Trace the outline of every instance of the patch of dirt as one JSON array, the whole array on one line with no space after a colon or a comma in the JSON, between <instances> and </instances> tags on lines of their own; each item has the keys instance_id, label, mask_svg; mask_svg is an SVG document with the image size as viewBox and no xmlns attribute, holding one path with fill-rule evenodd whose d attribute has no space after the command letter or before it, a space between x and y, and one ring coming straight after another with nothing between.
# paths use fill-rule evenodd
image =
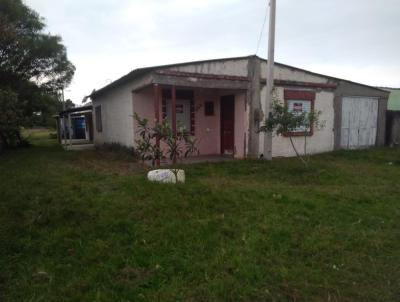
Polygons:
<instances>
[{"instance_id":1,"label":"patch of dirt","mask_svg":"<svg viewBox=\"0 0 400 302\"><path fill-rule=\"evenodd\" d=\"M136 161L134 157L124 153L95 150L93 151L78 152L76 157L72 160L72 164L73 168L83 170L90 171L94 171L103 174L111 174L124 176L139 173L143 173L147 168L140 163Z\"/></svg>"}]
</instances>

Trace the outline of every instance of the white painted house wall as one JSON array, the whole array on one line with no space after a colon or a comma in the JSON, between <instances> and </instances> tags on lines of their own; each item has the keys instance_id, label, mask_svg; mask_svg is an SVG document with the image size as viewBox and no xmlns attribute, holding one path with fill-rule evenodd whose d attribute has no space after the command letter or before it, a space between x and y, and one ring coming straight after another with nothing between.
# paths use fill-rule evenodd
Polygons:
<instances>
[{"instance_id":1,"label":"white painted house wall","mask_svg":"<svg viewBox=\"0 0 400 302\"><path fill-rule=\"evenodd\" d=\"M274 65L274 79L277 80L300 81L299 82L322 83L326 84L328 82L328 78L303 71L279 64ZM261 77L265 79L267 72L267 65L266 61L261 61Z\"/></svg>"},{"instance_id":2,"label":"white painted house wall","mask_svg":"<svg viewBox=\"0 0 400 302\"><path fill-rule=\"evenodd\" d=\"M130 85L122 85L111 90L93 100L94 142L97 145L116 143L128 147L133 147L133 120L132 95ZM101 106L102 120L102 132L97 131L96 123L95 108L100 105Z\"/></svg>"},{"instance_id":3,"label":"white painted house wall","mask_svg":"<svg viewBox=\"0 0 400 302\"><path fill-rule=\"evenodd\" d=\"M154 93L151 85L151 73L137 78L128 83L115 87L97 97L93 101L94 109L97 105L102 105L102 116L103 132L97 132L95 114L93 114L94 128L94 142L98 145L106 143L116 143L130 147L134 147L134 121L132 117L134 110L142 116L152 116L154 103L148 101L152 99ZM284 87L277 86L276 95L279 100L284 101L284 89L301 90L310 90L315 92L316 96L314 103L314 109L321 112L320 120L325 124L322 130L315 129L313 135L307 138L307 153L320 153L334 150L334 90L293 87ZM234 59L186 64L180 66L160 67L160 71L164 69L183 72L240 76L248 76L248 58ZM274 68L275 79L279 80L325 84L330 82L330 78L282 65L276 64ZM244 126L244 131L237 131L235 141L247 142L249 138L249 110L245 111L246 94L242 94L237 99L244 113L234 117L238 123L241 119ZM289 138L274 135L272 139L272 156L294 156L295 154L291 146ZM292 137L299 151L303 153L304 137ZM265 112L264 104L266 96L266 86L261 84L261 108ZM264 133L259 134L259 154L264 154ZM261 78L265 79L267 65L266 61L261 61ZM150 86L132 95L132 90L146 85ZM237 153L244 153L244 149L238 147ZM199 131L198 127L194 128Z\"/></svg>"},{"instance_id":4,"label":"white painted house wall","mask_svg":"<svg viewBox=\"0 0 400 302\"><path fill-rule=\"evenodd\" d=\"M193 64L173 67L167 69L170 70L184 72L196 73L211 74L217 74L235 76L247 76L248 59L242 59L238 60L217 61Z\"/></svg>"},{"instance_id":5,"label":"white painted house wall","mask_svg":"<svg viewBox=\"0 0 400 302\"><path fill-rule=\"evenodd\" d=\"M324 124L323 128L319 130L315 129L312 136L307 137L307 153L312 154L333 151L334 147L334 108L333 104L334 96L333 92L321 91L316 93L316 97L314 103L314 111L321 111L320 120ZM275 157L281 156L286 157L295 156L295 153L291 145L289 138L275 135L273 135L272 142L272 156ZM292 137L292 139L296 148L300 154L304 154L304 137L298 136L300 137ZM279 100L283 100L284 89L278 87L277 92Z\"/></svg>"},{"instance_id":6,"label":"white painted house wall","mask_svg":"<svg viewBox=\"0 0 400 302\"><path fill-rule=\"evenodd\" d=\"M320 121L324 123L324 127L320 130L315 129L313 135L307 138L307 153L311 154L332 151L334 148L334 93L329 91L319 91L315 89L308 89L316 92L316 97L314 103L314 110L321 111ZM327 78L320 76L310 74L279 65L275 65L274 72L274 79L291 81L321 83L328 83ZM295 156L295 152L292 147L289 138L273 134L272 141L272 157L286 157ZM301 153L304 153L304 137L292 137L297 150ZM275 87L275 96L282 104L284 101L284 87ZM261 91L261 106L264 113L265 111L266 86L264 85ZM264 154L264 133L260 133L259 142L259 154ZM265 79L267 62L262 62L261 67L261 76ZM287 88L287 89L300 90L308 90L300 87Z\"/></svg>"}]
</instances>

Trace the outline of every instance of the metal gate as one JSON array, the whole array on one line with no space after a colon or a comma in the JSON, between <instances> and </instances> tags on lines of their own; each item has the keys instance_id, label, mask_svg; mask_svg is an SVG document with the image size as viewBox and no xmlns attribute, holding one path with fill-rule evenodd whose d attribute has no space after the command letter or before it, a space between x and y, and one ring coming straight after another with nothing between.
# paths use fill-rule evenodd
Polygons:
<instances>
[{"instance_id":1,"label":"metal gate","mask_svg":"<svg viewBox=\"0 0 400 302\"><path fill-rule=\"evenodd\" d=\"M341 148L346 149L353 149L364 148L375 145L377 130L378 106L378 98L360 97L342 97L342 112L341 135Z\"/></svg>"}]
</instances>

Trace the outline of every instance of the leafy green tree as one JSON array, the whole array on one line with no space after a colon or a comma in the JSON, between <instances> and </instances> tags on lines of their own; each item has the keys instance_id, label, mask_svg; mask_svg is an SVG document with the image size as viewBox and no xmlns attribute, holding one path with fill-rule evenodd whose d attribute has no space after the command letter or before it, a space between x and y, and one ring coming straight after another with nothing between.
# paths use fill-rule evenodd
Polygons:
<instances>
[{"instance_id":1,"label":"leafy green tree","mask_svg":"<svg viewBox=\"0 0 400 302\"><path fill-rule=\"evenodd\" d=\"M320 119L321 112L313 110L309 112L296 112L290 111L286 104L281 104L278 100L274 100L271 113L260 128L258 132L265 132L276 133L276 135L287 136L296 155L306 166L308 166L309 158L307 155L307 137L311 135L309 129L313 128L317 130L324 128L324 123ZM293 141L292 133L298 131L299 128L305 130L299 133L304 137L304 152L302 156L299 151L298 151Z\"/></svg>"},{"instance_id":2,"label":"leafy green tree","mask_svg":"<svg viewBox=\"0 0 400 302\"><path fill-rule=\"evenodd\" d=\"M15 120L11 121L12 115L7 115L7 125L18 125L12 131L8 126L0 128L0 136L8 142L2 144L8 147L11 143L15 145L21 144L21 136L19 130L21 126L30 126L38 124L46 125L50 124L50 117L63 107L57 96L57 90L64 88L71 82L75 69L72 63L68 60L65 46L61 42L61 37L45 32L45 21L34 11L27 6L20 0L0 0L0 93L2 97L0 107L12 106L18 114L14 115ZM15 138L10 139L11 135Z\"/></svg>"},{"instance_id":3,"label":"leafy green tree","mask_svg":"<svg viewBox=\"0 0 400 302\"><path fill-rule=\"evenodd\" d=\"M65 102L65 109L68 109L75 108L75 105L71 99L67 99Z\"/></svg>"},{"instance_id":4,"label":"leafy green tree","mask_svg":"<svg viewBox=\"0 0 400 302\"><path fill-rule=\"evenodd\" d=\"M148 119L139 117L138 113L134 113L134 118L137 123L139 138L135 141L137 146L135 150L143 162L146 161L150 161L154 167L156 162L163 159L168 158L174 163L178 160L185 158L194 153L198 153L197 142L184 127L178 127L179 131L174 135L173 130L166 120L160 122L156 122L153 127L149 126ZM157 140L165 146L164 150L159 144L157 144ZM171 170L175 173L174 169Z\"/></svg>"},{"instance_id":5,"label":"leafy green tree","mask_svg":"<svg viewBox=\"0 0 400 302\"><path fill-rule=\"evenodd\" d=\"M20 0L0 0L0 83L13 86L11 80L21 81L22 80L33 81L39 86L53 91L61 88L68 84L72 79L75 69L72 63L68 60L65 46L61 42L61 37L49 34L44 32L45 26L44 20L34 11L28 7Z\"/></svg>"},{"instance_id":6,"label":"leafy green tree","mask_svg":"<svg viewBox=\"0 0 400 302\"><path fill-rule=\"evenodd\" d=\"M10 90L0 90L0 151L7 148L17 145L20 140L20 130L19 126L23 117L21 110L19 109L17 95Z\"/></svg>"}]
</instances>

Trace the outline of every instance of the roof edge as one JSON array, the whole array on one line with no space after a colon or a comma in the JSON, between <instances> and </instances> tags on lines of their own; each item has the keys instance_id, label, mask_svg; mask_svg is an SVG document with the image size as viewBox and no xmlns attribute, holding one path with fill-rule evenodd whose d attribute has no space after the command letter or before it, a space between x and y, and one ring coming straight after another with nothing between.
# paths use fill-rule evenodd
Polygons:
<instances>
[{"instance_id":1,"label":"roof edge","mask_svg":"<svg viewBox=\"0 0 400 302\"><path fill-rule=\"evenodd\" d=\"M262 61L266 62L268 60L256 55L248 55L246 56L242 56L223 58L212 59L191 61L185 62L143 67L135 69L121 77L109 84L103 87L96 91L92 92L89 96L92 99L102 94L112 88L117 87L128 81L144 75L148 73L157 69L173 67L190 65L192 64L207 63L236 60L240 60L253 58L257 58ZM327 78L336 81L341 81L349 83L366 87L375 90L388 93L387 89L381 88L382 87L373 86L345 79L335 77L315 72L297 67L277 62L275 64L282 67L291 69L307 73L313 75ZM400 88L393 88L396 89L400 89Z\"/></svg>"},{"instance_id":2,"label":"roof edge","mask_svg":"<svg viewBox=\"0 0 400 302\"><path fill-rule=\"evenodd\" d=\"M135 69L109 84L92 93L89 97L95 97L101 94L111 88L116 87L123 83L126 80L135 79L134 73L142 73L139 76L152 71L156 69L163 68L173 67L178 66L184 66L194 64L205 63L209 63L221 61L226 61L237 60L248 59L252 57L257 57L254 55L248 55L246 56L242 56L223 58L211 59L191 61L179 63L175 63L159 65L153 66L143 67Z\"/></svg>"},{"instance_id":3,"label":"roof edge","mask_svg":"<svg viewBox=\"0 0 400 302\"><path fill-rule=\"evenodd\" d=\"M376 86L373 86L357 82L341 78L339 78L315 72L297 67L277 62L275 62L275 64L280 66L297 70L303 72L313 75L327 78L336 81L341 81L366 87L379 91L384 92L388 92L387 90L380 88ZM261 58L263 57L256 56L256 57L265 62L267 62L267 59Z\"/></svg>"}]
</instances>

